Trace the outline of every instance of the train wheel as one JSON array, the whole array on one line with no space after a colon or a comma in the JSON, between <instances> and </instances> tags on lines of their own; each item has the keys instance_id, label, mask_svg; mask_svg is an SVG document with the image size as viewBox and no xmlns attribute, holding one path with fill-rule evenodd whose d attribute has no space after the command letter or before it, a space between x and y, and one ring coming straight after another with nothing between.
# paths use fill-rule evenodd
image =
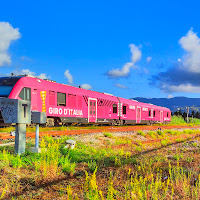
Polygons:
<instances>
[{"instance_id":1,"label":"train wheel","mask_svg":"<svg viewBox=\"0 0 200 200\"><path fill-rule=\"evenodd\" d=\"M55 126L54 125L54 119L52 118L47 118L46 126L51 127Z\"/></svg>"}]
</instances>

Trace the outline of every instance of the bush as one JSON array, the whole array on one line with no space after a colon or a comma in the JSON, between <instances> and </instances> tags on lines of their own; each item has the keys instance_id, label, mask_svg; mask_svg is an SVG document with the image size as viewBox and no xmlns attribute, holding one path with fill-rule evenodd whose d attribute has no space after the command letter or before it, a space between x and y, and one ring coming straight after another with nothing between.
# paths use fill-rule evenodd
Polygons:
<instances>
[{"instance_id":1,"label":"bush","mask_svg":"<svg viewBox=\"0 0 200 200\"><path fill-rule=\"evenodd\" d=\"M154 131L149 131L148 134L151 138L156 139L157 137L156 136L156 132Z\"/></svg>"},{"instance_id":2,"label":"bush","mask_svg":"<svg viewBox=\"0 0 200 200\"><path fill-rule=\"evenodd\" d=\"M70 174L72 176L74 174L76 165L74 162L72 164L70 159L69 156L62 156L60 160L59 159L60 166L61 164L62 170L65 174L66 173Z\"/></svg>"},{"instance_id":3,"label":"bush","mask_svg":"<svg viewBox=\"0 0 200 200\"><path fill-rule=\"evenodd\" d=\"M145 134L142 130L138 130L137 133L137 135L145 136Z\"/></svg>"},{"instance_id":4,"label":"bush","mask_svg":"<svg viewBox=\"0 0 200 200\"><path fill-rule=\"evenodd\" d=\"M182 116L172 116L171 119L171 123L169 123L175 125L180 124L186 124L186 123L183 118Z\"/></svg>"},{"instance_id":5,"label":"bush","mask_svg":"<svg viewBox=\"0 0 200 200\"><path fill-rule=\"evenodd\" d=\"M91 172L94 172L97 167L97 164L95 160L92 160L88 162L88 167Z\"/></svg>"},{"instance_id":6,"label":"bush","mask_svg":"<svg viewBox=\"0 0 200 200\"><path fill-rule=\"evenodd\" d=\"M113 138L113 134L108 132L105 132L104 130L103 135L106 137Z\"/></svg>"}]
</instances>

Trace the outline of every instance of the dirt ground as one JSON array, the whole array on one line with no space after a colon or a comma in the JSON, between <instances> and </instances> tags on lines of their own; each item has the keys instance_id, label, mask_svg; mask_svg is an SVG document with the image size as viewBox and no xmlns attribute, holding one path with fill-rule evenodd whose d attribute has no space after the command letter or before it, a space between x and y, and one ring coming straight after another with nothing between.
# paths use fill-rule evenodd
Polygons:
<instances>
[{"instance_id":1,"label":"dirt ground","mask_svg":"<svg viewBox=\"0 0 200 200\"><path fill-rule=\"evenodd\" d=\"M155 169L160 168L164 171L162 173L163 179L169 175L165 172L165 168L167 168L169 160L175 163L177 163L176 156L179 156L180 164L188 168L198 171L197 169L200 164L200 157L199 153L200 141L200 133L190 134L184 133L180 135L171 135L168 139L171 143L162 147L161 142L164 138L152 138L146 133L150 130L157 131L160 127L162 131L166 129L173 130L182 131L189 128L192 130L199 130L198 126L191 127L183 126L130 126L126 127L106 127L105 129L83 130L48 132L44 132L40 133L40 136L45 135L53 135L55 139L60 139L62 135L73 135L73 140L80 142L87 146L97 149L105 149L109 147L114 150L123 150L124 156L127 151L132 159L130 163L118 166L114 164L108 166L104 166L104 163L99 163L99 169L96 173L96 181L99 189L105 194L108 192L109 180L112 175L114 189L120 192L124 193L124 186L128 178L130 169L134 171L142 160L143 159L155 159L154 164ZM76 167L76 171L73 176L68 175L60 176L52 180L37 183L39 184L32 183L31 179L17 174L15 175L20 177L20 184L22 188L17 193L14 189L6 199L11 199L12 196L15 199L67 199L67 193L69 192L67 188L70 184L73 191L73 199L85 199L84 196L83 189L85 182L85 172L87 171L91 177L92 173L88 168L88 162L79 162ZM14 137L5 133L1 133L1 139L11 139ZM33 140L34 133L27 133L28 140ZM135 151L135 146L142 146L142 151ZM145 136L138 134L138 130L143 130ZM5 171L1 171L1 175L8 173ZM118 197L116 199L124 199L124 197ZM185 157L190 161L186 161ZM25 175L27 172L23 171ZM180 199L178 197L173 199Z\"/></svg>"},{"instance_id":2,"label":"dirt ground","mask_svg":"<svg viewBox=\"0 0 200 200\"><path fill-rule=\"evenodd\" d=\"M66 127L66 129L62 131L53 131L55 130L49 131L40 131L40 137L44 136L45 135L60 136L67 135L65 136L73 135L88 134L108 132L114 133L118 133L122 132L122 134L126 133L127 131L130 135L131 132L134 132L139 130L148 131L150 130L155 131L159 129L157 128L161 128L161 130L170 129L177 129L177 130L181 129L185 129L187 128L192 129L196 129L200 128L198 125L193 126L193 127L185 125L184 126L176 125L163 125L159 126L157 125L153 126L143 125L141 126L125 126L121 127L113 126L102 126L98 129L99 128L92 129L86 128L88 127L81 129L81 127L76 129L79 129L77 130L70 130L70 128ZM10 139L14 139L15 137L10 134L11 133L0 133L0 140ZM34 138L35 137L35 133L33 132L27 132L26 137L30 138Z\"/></svg>"}]
</instances>

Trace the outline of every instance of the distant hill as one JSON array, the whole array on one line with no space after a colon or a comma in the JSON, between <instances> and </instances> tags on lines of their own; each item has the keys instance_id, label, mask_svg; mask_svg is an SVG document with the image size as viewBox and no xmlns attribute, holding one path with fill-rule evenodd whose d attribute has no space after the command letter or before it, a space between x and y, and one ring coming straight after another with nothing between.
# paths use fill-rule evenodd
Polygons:
<instances>
[{"instance_id":1,"label":"distant hill","mask_svg":"<svg viewBox=\"0 0 200 200\"><path fill-rule=\"evenodd\" d=\"M190 108L190 113L193 109L195 112L199 111L200 105L200 98L192 98L182 97L166 98L147 98L138 97L134 98L130 98L141 102L154 104L160 106L166 107L170 109L173 112L178 111L176 110L181 109L182 111L186 111L186 106L189 106Z\"/></svg>"}]
</instances>

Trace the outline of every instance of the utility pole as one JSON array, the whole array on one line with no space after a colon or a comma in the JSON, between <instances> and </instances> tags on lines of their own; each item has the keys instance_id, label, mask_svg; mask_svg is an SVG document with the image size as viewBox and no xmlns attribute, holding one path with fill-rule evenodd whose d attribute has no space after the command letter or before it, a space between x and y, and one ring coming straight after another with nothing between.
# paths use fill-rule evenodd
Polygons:
<instances>
[{"instance_id":1,"label":"utility pole","mask_svg":"<svg viewBox=\"0 0 200 200\"><path fill-rule=\"evenodd\" d=\"M188 119L189 111L189 107L186 107L187 113L187 122L188 124Z\"/></svg>"}]
</instances>

